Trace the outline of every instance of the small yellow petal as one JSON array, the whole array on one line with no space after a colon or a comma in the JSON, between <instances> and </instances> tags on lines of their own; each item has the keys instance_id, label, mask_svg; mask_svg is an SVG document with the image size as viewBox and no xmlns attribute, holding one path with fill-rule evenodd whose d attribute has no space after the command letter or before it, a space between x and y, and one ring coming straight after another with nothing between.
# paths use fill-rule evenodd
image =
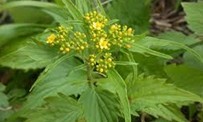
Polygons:
<instances>
[{"instance_id":1,"label":"small yellow petal","mask_svg":"<svg viewBox=\"0 0 203 122\"><path fill-rule=\"evenodd\" d=\"M99 22L93 22L93 25L92 25L94 29L99 30L101 30L103 28L103 24Z\"/></svg>"},{"instance_id":2,"label":"small yellow petal","mask_svg":"<svg viewBox=\"0 0 203 122\"><path fill-rule=\"evenodd\" d=\"M103 73L101 72L104 72L104 70L105 69L101 68L100 67L99 72Z\"/></svg>"},{"instance_id":3,"label":"small yellow petal","mask_svg":"<svg viewBox=\"0 0 203 122\"><path fill-rule=\"evenodd\" d=\"M108 48L109 44L108 42L105 38L101 38L99 42L99 45L101 49L108 49L109 47Z\"/></svg>"},{"instance_id":4,"label":"small yellow petal","mask_svg":"<svg viewBox=\"0 0 203 122\"><path fill-rule=\"evenodd\" d=\"M65 51L68 52L71 50L69 48L65 48Z\"/></svg>"}]
</instances>

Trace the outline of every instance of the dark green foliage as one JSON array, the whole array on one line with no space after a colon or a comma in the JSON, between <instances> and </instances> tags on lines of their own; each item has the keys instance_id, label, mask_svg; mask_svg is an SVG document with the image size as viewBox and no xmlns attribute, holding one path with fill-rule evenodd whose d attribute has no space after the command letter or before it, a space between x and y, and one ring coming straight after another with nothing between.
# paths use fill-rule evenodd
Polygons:
<instances>
[{"instance_id":1,"label":"dark green foliage","mask_svg":"<svg viewBox=\"0 0 203 122\"><path fill-rule=\"evenodd\" d=\"M145 32L146 32L149 30L150 24L149 25L150 14L151 0L127 0L129 1L121 0L113 0L109 5L107 9L108 15L111 17L109 18L119 19L120 23L127 25L135 29L135 32L138 34Z\"/></svg>"}]
</instances>

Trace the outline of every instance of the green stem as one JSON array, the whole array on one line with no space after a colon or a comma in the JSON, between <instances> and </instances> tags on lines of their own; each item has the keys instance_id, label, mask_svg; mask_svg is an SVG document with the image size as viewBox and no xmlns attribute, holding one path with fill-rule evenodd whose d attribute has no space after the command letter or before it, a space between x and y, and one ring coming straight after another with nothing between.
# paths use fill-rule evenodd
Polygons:
<instances>
[{"instance_id":1,"label":"green stem","mask_svg":"<svg viewBox=\"0 0 203 122\"><path fill-rule=\"evenodd\" d=\"M133 74L132 81L135 81L137 78L138 74L137 65L133 65L132 67L133 71ZM130 52L129 51L127 56L129 61L131 62L135 62L134 57L133 59L133 54Z\"/></svg>"},{"instance_id":2,"label":"green stem","mask_svg":"<svg viewBox=\"0 0 203 122\"><path fill-rule=\"evenodd\" d=\"M87 79L90 86L94 85L93 84L93 80L92 71L92 67L87 63L86 62L87 68Z\"/></svg>"}]
</instances>

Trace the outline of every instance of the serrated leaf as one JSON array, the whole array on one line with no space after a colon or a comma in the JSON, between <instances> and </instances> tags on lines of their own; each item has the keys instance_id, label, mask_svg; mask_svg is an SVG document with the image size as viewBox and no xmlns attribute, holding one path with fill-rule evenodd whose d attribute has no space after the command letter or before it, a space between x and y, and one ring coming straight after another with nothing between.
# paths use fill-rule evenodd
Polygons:
<instances>
[{"instance_id":1,"label":"serrated leaf","mask_svg":"<svg viewBox=\"0 0 203 122\"><path fill-rule=\"evenodd\" d=\"M99 85L105 89L106 89L114 93L118 94L118 95L122 108L121 112L124 114L125 122L131 122L130 107L127 95L127 87L124 80L122 78L118 73L116 70L111 70L113 71L108 71L108 78L99 79Z\"/></svg>"},{"instance_id":2,"label":"serrated leaf","mask_svg":"<svg viewBox=\"0 0 203 122\"><path fill-rule=\"evenodd\" d=\"M180 65L176 66L174 65L170 65L165 67L165 70L167 74L174 82L174 84L181 88L182 88L189 91L193 92L202 96L203 98L203 71L186 65Z\"/></svg>"},{"instance_id":3,"label":"serrated leaf","mask_svg":"<svg viewBox=\"0 0 203 122\"><path fill-rule=\"evenodd\" d=\"M50 47L43 44L40 44L40 45L33 42L34 43L28 43L29 41L33 41L26 38L13 41L12 45L9 44L5 45L1 51L0 58L0 65L16 69L22 69L26 70L31 69L42 68L46 66L50 63L53 62L58 55L58 51L55 49Z\"/></svg>"},{"instance_id":4,"label":"serrated leaf","mask_svg":"<svg viewBox=\"0 0 203 122\"><path fill-rule=\"evenodd\" d=\"M81 117L83 112L81 106L77 101L70 97L63 95L59 95L61 96L50 97L46 98L46 104L44 107L36 109L31 113L30 113L26 122L51 122L49 121L58 122L75 122Z\"/></svg>"},{"instance_id":5,"label":"serrated leaf","mask_svg":"<svg viewBox=\"0 0 203 122\"><path fill-rule=\"evenodd\" d=\"M197 3L192 2L194 3L182 3L184 10L186 13L186 19L189 25L189 29L190 27L196 34L201 35L203 34L203 8L202 10L203 6L203 2L201 1Z\"/></svg>"},{"instance_id":6,"label":"serrated leaf","mask_svg":"<svg viewBox=\"0 0 203 122\"><path fill-rule=\"evenodd\" d=\"M184 60L184 64L188 65L189 66L197 69L203 71L203 63L193 57L194 56L189 53L187 51L186 54L185 52L183 56ZM193 50L195 50L202 58L203 56L203 45L199 45L193 48Z\"/></svg>"},{"instance_id":7,"label":"serrated leaf","mask_svg":"<svg viewBox=\"0 0 203 122\"><path fill-rule=\"evenodd\" d=\"M169 60L161 58L154 56L146 56L139 54L135 53L137 54L134 54L134 59L139 65L138 64L139 71L141 71L145 73L147 75L156 75L158 77L165 77L166 75L163 69L164 69L164 65L165 66L167 61Z\"/></svg>"},{"instance_id":8,"label":"serrated leaf","mask_svg":"<svg viewBox=\"0 0 203 122\"><path fill-rule=\"evenodd\" d=\"M88 122L118 122L119 106L119 102L117 97L116 94L114 94L108 91L93 87L94 88L89 88L82 94L80 100L79 98L80 103L82 103L83 104L84 112L85 117Z\"/></svg>"},{"instance_id":9,"label":"serrated leaf","mask_svg":"<svg viewBox=\"0 0 203 122\"><path fill-rule=\"evenodd\" d=\"M87 88L87 83L86 72L83 70L74 70L80 63L77 59L67 56L66 56L59 58L57 61L47 66L47 67L39 77L37 80L35 85L28 98L28 100L25 105L24 108L25 110L34 108L43 104L43 99L49 96L53 96L58 94L56 93L62 93L66 95L77 95L79 94Z\"/></svg>"},{"instance_id":10,"label":"serrated leaf","mask_svg":"<svg viewBox=\"0 0 203 122\"><path fill-rule=\"evenodd\" d=\"M179 109L169 106L161 105L154 105L156 106L151 106L147 108L147 107L141 110L143 112L145 112L149 114L155 116L153 117L159 118L159 116L160 116L166 119L171 122L175 120L178 122L188 122L184 116L179 110Z\"/></svg>"},{"instance_id":11,"label":"serrated leaf","mask_svg":"<svg viewBox=\"0 0 203 122\"><path fill-rule=\"evenodd\" d=\"M155 77L149 76L147 77L141 76L135 81L133 86L129 86L132 88L128 91L133 101L133 98L137 98L135 100L135 102L138 102L145 101L145 103L155 104L169 102L173 103L184 102L192 102L197 101L201 102L203 99L197 95L176 87L172 84L169 84L165 82L165 79L153 78Z\"/></svg>"},{"instance_id":12,"label":"serrated leaf","mask_svg":"<svg viewBox=\"0 0 203 122\"><path fill-rule=\"evenodd\" d=\"M173 111L172 113L167 107L173 104L177 104L178 105L182 104L183 105L197 101L202 102L203 100L202 98L197 95L176 87L172 84L165 83L165 79L161 79L155 78L152 76L145 77L142 75L140 75L137 80L128 86L128 93L131 105L132 112L133 111L142 111L150 113L154 115L160 116L166 118L164 119L173 120L171 119L178 121L182 120L182 122L184 122L181 118L183 117L177 116L175 118L174 114L172 115ZM162 109L165 113L157 111L157 110Z\"/></svg>"}]
</instances>

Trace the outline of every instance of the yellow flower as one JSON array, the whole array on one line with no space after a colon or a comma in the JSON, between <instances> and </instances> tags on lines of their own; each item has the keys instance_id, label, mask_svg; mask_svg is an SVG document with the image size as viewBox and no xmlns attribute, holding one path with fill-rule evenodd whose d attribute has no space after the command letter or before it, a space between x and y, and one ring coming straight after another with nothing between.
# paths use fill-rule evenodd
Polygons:
<instances>
[{"instance_id":1,"label":"yellow flower","mask_svg":"<svg viewBox=\"0 0 203 122\"><path fill-rule=\"evenodd\" d=\"M55 34L51 34L47 39L47 43L52 44L53 45L56 38L56 35Z\"/></svg>"},{"instance_id":2,"label":"yellow flower","mask_svg":"<svg viewBox=\"0 0 203 122\"><path fill-rule=\"evenodd\" d=\"M133 28L128 28L128 30L127 30L129 34L131 34L133 30L131 29Z\"/></svg>"},{"instance_id":3,"label":"yellow flower","mask_svg":"<svg viewBox=\"0 0 203 122\"><path fill-rule=\"evenodd\" d=\"M96 60L92 58L91 57L90 62L94 62Z\"/></svg>"},{"instance_id":4,"label":"yellow flower","mask_svg":"<svg viewBox=\"0 0 203 122\"><path fill-rule=\"evenodd\" d=\"M67 47L66 49L65 47L65 51L68 52L70 51L70 48Z\"/></svg>"},{"instance_id":5,"label":"yellow flower","mask_svg":"<svg viewBox=\"0 0 203 122\"><path fill-rule=\"evenodd\" d=\"M108 42L105 38L101 38L99 42L99 45L100 49L109 49L110 44Z\"/></svg>"},{"instance_id":6,"label":"yellow flower","mask_svg":"<svg viewBox=\"0 0 203 122\"><path fill-rule=\"evenodd\" d=\"M101 67L99 70L100 73L103 73L104 71L103 67L102 69Z\"/></svg>"},{"instance_id":7,"label":"yellow flower","mask_svg":"<svg viewBox=\"0 0 203 122\"><path fill-rule=\"evenodd\" d=\"M111 24L110 31L111 32L116 32L117 30L117 32L121 30L121 26L117 24L113 24L112 26Z\"/></svg>"},{"instance_id":8,"label":"yellow flower","mask_svg":"<svg viewBox=\"0 0 203 122\"><path fill-rule=\"evenodd\" d=\"M95 30L101 30L102 29L104 25L100 22L93 22L93 25L92 25Z\"/></svg>"},{"instance_id":9,"label":"yellow flower","mask_svg":"<svg viewBox=\"0 0 203 122\"><path fill-rule=\"evenodd\" d=\"M114 31L118 30L118 27L116 25L112 25L110 28L110 30Z\"/></svg>"},{"instance_id":10,"label":"yellow flower","mask_svg":"<svg viewBox=\"0 0 203 122\"><path fill-rule=\"evenodd\" d=\"M107 60L108 62L112 62L112 58L108 58Z\"/></svg>"}]
</instances>

